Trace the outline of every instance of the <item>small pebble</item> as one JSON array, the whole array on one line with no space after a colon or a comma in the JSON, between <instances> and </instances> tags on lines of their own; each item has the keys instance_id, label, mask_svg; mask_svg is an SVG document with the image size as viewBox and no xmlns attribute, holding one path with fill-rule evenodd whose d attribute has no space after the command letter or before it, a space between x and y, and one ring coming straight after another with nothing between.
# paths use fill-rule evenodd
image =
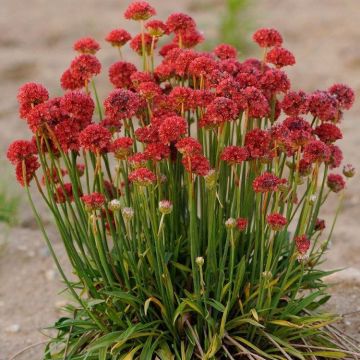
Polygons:
<instances>
[{"instance_id":1,"label":"small pebble","mask_svg":"<svg viewBox=\"0 0 360 360\"><path fill-rule=\"evenodd\" d=\"M42 247L40 250L40 255L44 257L48 257L50 254L50 252L48 248L46 247Z\"/></svg>"},{"instance_id":2,"label":"small pebble","mask_svg":"<svg viewBox=\"0 0 360 360\"><path fill-rule=\"evenodd\" d=\"M57 275L56 271L52 269L49 270L48 269L45 273L45 276L47 280L51 281L55 279Z\"/></svg>"},{"instance_id":3,"label":"small pebble","mask_svg":"<svg viewBox=\"0 0 360 360\"><path fill-rule=\"evenodd\" d=\"M5 331L9 333L18 333L20 330L20 325L18 324L13 324L5 328Z\"/></svg>"}]
</instances>

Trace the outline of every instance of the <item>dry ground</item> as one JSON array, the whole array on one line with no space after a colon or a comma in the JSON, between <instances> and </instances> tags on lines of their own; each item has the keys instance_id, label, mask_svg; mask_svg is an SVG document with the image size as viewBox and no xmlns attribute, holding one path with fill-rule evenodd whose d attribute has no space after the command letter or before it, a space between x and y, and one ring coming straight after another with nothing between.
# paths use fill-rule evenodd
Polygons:
<instances>
[{"instance_id":1,"label":"dry ground","mask_svg":"<svg viewBox=\"0 0 360 360\"><path fill-rule=\"evenodd\" d=\"M121 26L132 27L122 19L122 11L128 2L124 0L83 0L79 1L67 0L56 2L48 0L2 0L0 16L0 118L1 125L0 140L1 154L12 139L27 136L25 124L18 120L15 95L18 87L24 82L34 80L44 83L54 96L59 92L58 79L72 57L71 45L74 40L87 34L102 39L110 29ZM286 40L285 45L296 53L298 65L289 71L295 87L309 91L319 88L326 88L334 82L344 82L350 84L360 95L360 28L358 24L360 16L360 0L249 0L253 26L274 26L282 32ZM5 228L0 228L0 244L6 236L9 244L0 251L0 360L7 360L20 349L45 339L40 330L53 322L59 315L56 308L65 299L57 294L61 286L47 251L26 204L21 207L20 224L8 234ZM327 267L348 267L343 273L332 277L334 297L330 305L331 309L345 315L341 325L351 335L360 339L360 319L355 312L360 311L358 299L360 294L360 241L359 237L360 201L360 182L356 178L348 188L345 205L333 238L333 246L328 255ZM157 7L160 16L164 17L174 10L190 10L206 36L214 36L223 0L161 0L153 0L152 4ZM360 168L360 100L343 122L345 139L342 144L347 160ZM113 49L104 45L100 57L105 67L115 59ZM41 359L41 345L17 358L32 360ZM52 230L56 249L63 255L61 244L56 240L56 233ZM328 206L323 215L329 220L334 207ZM12 171L7 167L3 166L2 174ZM103 84L107 75L102 75Z\"/></svg>"}]
</instances>

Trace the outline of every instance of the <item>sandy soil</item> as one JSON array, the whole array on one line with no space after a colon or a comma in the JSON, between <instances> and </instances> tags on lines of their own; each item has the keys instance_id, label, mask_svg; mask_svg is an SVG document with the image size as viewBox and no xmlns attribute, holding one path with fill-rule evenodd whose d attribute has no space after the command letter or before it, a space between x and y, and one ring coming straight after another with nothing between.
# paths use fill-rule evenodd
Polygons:
<instances>
[{"instance_id":1,"label":"sandy soil","mask_svg":"<svg viewBox=\"0 0 360 360\"><path fill-rule=\"evenodd\" d=\"M105 0L101 2L94 0L81 1L65 0L55 3L48 0L28 0L25 7L22 0L2 0L0 16L0 120L1 124L0 141L1 154L13 139L27 136L26 127L17 117L16 91L23 82L35 80L44 83L53 95L59 94L58 78L72 58L71 43L78 38L87 34L102 39L110 29L121 26L136 29L122 19L122 11L128 2L124 0ZM296 54L298 65L289 71L295 87L309 91L319 88L326 88L334 82L344 82L350 84L360 95L360 50L358 43L360 36L358 21L360 14L360 0L276 0L251 1L250 11L253 21L252 26L274 26L282 32L286 40L285 45ZM50 257L25 201L21 208L19 226L8 231L0 227L0 244L6 236L8 240L7 248L0 248L0 360L7 360L18 351L27 346L46 340L40 331L54 321L59 315L57 308L65 299L57 294L62 288ZM343 272L328 279L334 284L332 291L334 296L329 306L331 310L345 315L340 326L353 336L360 339L360 317L356 315L360 310L358 299L360 294L360 246L359 231L360 205L360 183L356 178L348 187L343 211L334 234L332 248L328 255L327 268L348 268ZM207 36L214 36L222 0L181 1L171 0L164 1L152 0L162 18L174 10L191 12ZM360 100L347 115L343 125L345 139L342 144L347 161L360 168L360 123L357 118L360 114ZM104 44L100 56L105 68L115 59L114 50ZM61 259L65 262L64 253L43 207L44 216ZM41 344L17 358L32 360L41 359ZM326 207L323 215L329 222L335 205ZM3 174L12 170L1 163ZM106 77L105 71L99 82L105 83ZM108 85L101 85L102 91L109 89Z\"/></svg>"}]
</instances>

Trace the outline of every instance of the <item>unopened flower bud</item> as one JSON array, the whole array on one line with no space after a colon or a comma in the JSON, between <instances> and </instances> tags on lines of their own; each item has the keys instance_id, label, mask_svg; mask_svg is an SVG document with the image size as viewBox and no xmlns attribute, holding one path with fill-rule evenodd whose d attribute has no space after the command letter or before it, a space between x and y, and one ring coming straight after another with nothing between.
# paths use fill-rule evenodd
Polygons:
<instances>
[{"instance_id":1,"label":"unopened flower bud","mask_svg":"<svg viewBox=\"0 0 360 360\"><path fill-rule=\"evenodd\" d=\"M309 203L310 205L314 205L317 199L317 196L314 194L310 196L309 199Z\"/></svg>"},{"instance_id":2,"label":"unopened flower bud","mask_svg":"<svg viewBox=\"0 0 360 360\"><path fill-rule=\"evenodd\" d=\"M173 207L172 203L168 200L163 200L159 202L159 211L163 214L170 214L172 211Z\"/></svg>"},{"instance_id":3,"label":"unopened flower bud","mask_svg":"<svg viewBox=\"0 0 360 360\"><path fill-rule=\"evenodd\" d=\"M226 228L231 229L235 228L236 226L236 219L232 218L230 218L226 220L225 224Z\"/></svg>"},{"instance_id":4,"label":"unopened flower bud","mask_svg":"<svg viewBox=\"0 0 360 360\"><path fill-rule=\"evenodd\" d=\"M210 190L214 188L216 185L217 179L217 175L216 171L212 169L211 171L210 169L206 176L204 177L206 188Z\"/></svg>"},{"instance_id":5,"label":"unopened flower bud","mask_svg":"<svg viewBox=\"0 0 360 360\"><path fill-rule=\"evenodd\" d=\"M344 176L345 176L349 178L353 177L354 176L356 171L355 172L355 167L353 165L349 164L348 164L343 167L343 172Z\"/></svg>"},{"instance_id":6,"label":"unopened flower bud","mask_svg":"<svg viewBox=\"0 0 360 360\"><path fill-rule=\"evenodd\" d=\"M111 200L108 204L108 206L109 210L114 211L112 212L119 211L121 207L120 202L118 199L115 199Z\"/></svg>"},{"instance_id":7,"label":"unopened flower bud","mask_svg":"<svg viewBox=\"0 0 360 360\"><path fill-rule=\"evenodd\" d=\"M122 214L126 221L127 220L131 220L134 215L134 210L130 207L124 207L122 210Z\"/></svg>"},{"instance_id":8,"label":"unopened flower bud","mask_svg":"<svg viewBox=\"0 0 360 360\"><path fill-rule=\"evenodd\" d=\"M195 260L196 264L199 266L203 266L204 264L204 258L202 257L197 257Z\"/></svg>"},{"instance_id":9,"label":"unopened flower bud","mask_svg":"<svg viewBox=\"0 0 360 360\"><path fill-rule=\"evenodd\" d=\"M159 182L162 183L162 184L167 182L167 176L163 174L160 174L159 178Z\"/></svg>"},{"instance_id":10,"label":"unopened flower bud","mask_svg":"<svg viewBox=\"0 0 360 360\"><path fill-rule=\"evenodd\" d=\"M266 280L270 280L272 277L272 272L270 271L264 271L262 274L262 275Z\"/></svg>"}]
</instances>

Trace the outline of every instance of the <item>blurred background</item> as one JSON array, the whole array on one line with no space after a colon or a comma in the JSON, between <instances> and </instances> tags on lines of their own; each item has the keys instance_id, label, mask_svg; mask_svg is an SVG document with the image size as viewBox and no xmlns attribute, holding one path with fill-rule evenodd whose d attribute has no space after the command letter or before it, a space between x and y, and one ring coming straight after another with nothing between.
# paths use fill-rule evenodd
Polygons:
<instances>
[{"instance_id":1,"label":"blurred background","mask_svg":"<svg viewBox=\"0 0 360 360\"><path fill-rule=\"evenodd\" d=\"M117 59L116 51L103 41L107 33L114 28L123 27L135 34L138 30L136 24L125 20L122 14L130 1L120 0L63 0L55 2L50 0L1 0L0 23L0 192L0 360L7 360L21 349L47 340L40 331L60 316L59 309L67 299L57 295L62 286L21 190L15 182L12 169L6 162L4 152L13 139L29 137L25 124L17 117L16 91L23 82L35 81L45 84L52 96L61 95L59 79L74 55L72 48L73 42L82 36L92 36L101 43L102 49L99 54L104 70L97 83L103 98L110 89L107 79L107 67ZM287 71L294 88L309 91L327 88L335 82L343 82L353 87L359 99L360 89L360 0L151 0L151 4L158 10L157 18L164 19L173 11L187 12L195 19L206 40L202 48L210 51L217 42L229 42L239 49L240 59L251 56L260 57L260 52L251 42L252 32L259 27L275 27L281 32L285 40L284 45L296 55L297 65ZM348 185L344 207L334 234L332 248L328 255L327 268L347 268L343 272L331 277L333 297L328 309L345 315L340 324L351 336L360 338L360 305L358 301L360 293L360 182L356 176ZM347 113L342 124L344 139L341 144L345 157L345 163L351 163L360 170L360 98L351 111ZM43 213L61 258L65 262L64 252L51 225L51 220L43 207ZM42 348L40 344L17 358L32 360L40 359ZM322 214L330 228L331 215L335 212L336 202L333 198ZM137 61L133 54L126 53L124 58Z\"/></svg>"}]
</instances>

